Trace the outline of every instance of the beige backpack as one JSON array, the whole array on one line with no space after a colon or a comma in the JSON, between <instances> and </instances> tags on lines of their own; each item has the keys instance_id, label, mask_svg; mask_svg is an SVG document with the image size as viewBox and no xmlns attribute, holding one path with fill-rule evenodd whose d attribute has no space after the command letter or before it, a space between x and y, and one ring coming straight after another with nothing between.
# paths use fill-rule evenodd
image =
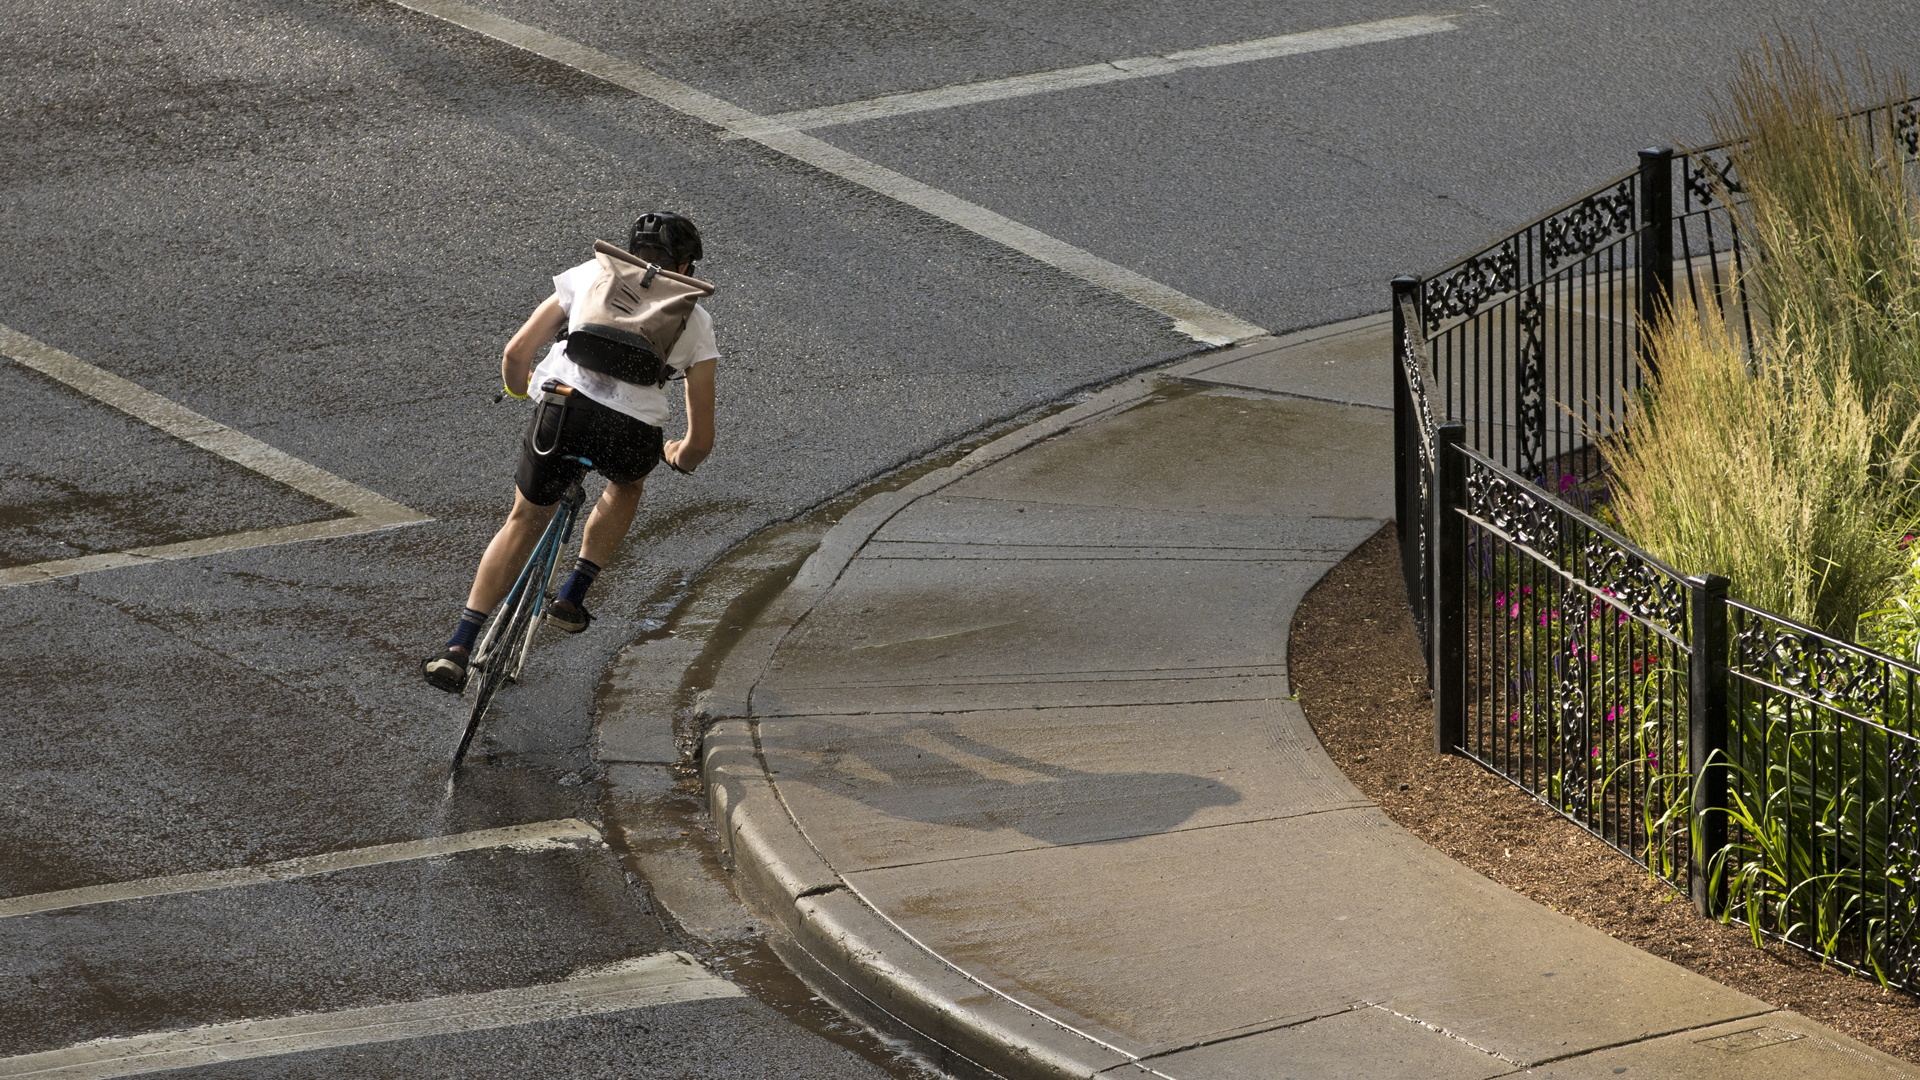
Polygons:
<instances>
[{"instance_id":1,"label":"beige backpack","mask_svg":"<svg viewBox=\"0 0 1920 1080\"><path fill-rule=\"evenodd\" d=\"M714 294L713 284L657 266L605 241L596 240L593 247L600 271L589 286L575 298L570 314L566 356L580 367L634 384L664 386L674 372L666 360L699 299Z\"/></svg>"}]
</instances>

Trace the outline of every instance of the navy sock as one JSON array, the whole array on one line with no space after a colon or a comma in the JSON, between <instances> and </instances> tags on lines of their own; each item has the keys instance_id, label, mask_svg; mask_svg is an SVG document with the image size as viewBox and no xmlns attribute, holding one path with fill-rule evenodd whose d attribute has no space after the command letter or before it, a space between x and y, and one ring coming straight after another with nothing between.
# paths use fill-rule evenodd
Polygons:
<instances>
[{"instance_id":1,"label":"navy sock","mask_svg":"<svg viewBox=\"0 0 1920 1080\"><path fill-rule=\"evenodd\" d=\"M602 569L598 565L582 557L577 559L574 570L562 586L556 599L568 601L577 606L583 606L584 597Z\"/></svg>"},{"instance_id":2,"label":"navy sock","mask_svg":"<svg viewBox=\"0 0 1920 1080\"><path fill-rule=\"evenodd\" d=\"M479 632L487 617L487 613L476 610L470 607L463 607L460 619L447 645L448 649L457 648L470 650Z\"/></svg>"}]
</instances>

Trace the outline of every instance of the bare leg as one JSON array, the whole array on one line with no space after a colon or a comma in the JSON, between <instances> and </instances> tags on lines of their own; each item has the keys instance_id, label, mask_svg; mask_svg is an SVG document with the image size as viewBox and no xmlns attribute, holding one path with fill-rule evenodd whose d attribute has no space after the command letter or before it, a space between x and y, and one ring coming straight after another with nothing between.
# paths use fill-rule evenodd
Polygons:
<instances>
[{"instance_id":1,"label":"bare leg","mask_svg":"<svg viewBox=\"0 0 1920 1080\"><path fill-rule=\"evenodd\" d=\"M598 566L606 566L629 529L640 501L644 482L642 478L623 484L609 483L591 511L583 533L581 556Z\"/></svg>"},{"instance_id":2,"label":"bare leg","mask_svg":"<svg viewBox=\"0 0 1920 1080\"><path fill-rule=\"evenodd\" d=\"M558 504L543 507L532 504L515 488L513 507L507 520L493 538L482 558L466 606L487 613L507 594Z\"/></svg>"}]
</instances>

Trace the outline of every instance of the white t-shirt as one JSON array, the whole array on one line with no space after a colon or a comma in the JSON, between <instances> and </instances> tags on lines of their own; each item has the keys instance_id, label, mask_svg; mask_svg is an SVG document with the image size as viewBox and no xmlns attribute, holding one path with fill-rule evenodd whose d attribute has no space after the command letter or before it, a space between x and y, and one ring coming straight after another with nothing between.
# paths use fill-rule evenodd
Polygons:
<instances>
[{"instance_id":1,"label":"white t-shirt","mask_svg":"<svg viewBox=\"0 0 1920 1080\"><path fill-rule=\"evenodd\" d=\"M567 359L564 340L555 343L531 373L530 389L539 400L539 387L548 379L558 379L599 403L657 427L664 426L670 412L663 387L637 385L584 369ZM694 364L719 357L709 313L697 303L682 333L667 356L668 365L683 373ZM587 261L554 277L555 295L561 309L569 315L576 296L590 285L601 268L597 261Z\"/></svg>"}]
</instances>

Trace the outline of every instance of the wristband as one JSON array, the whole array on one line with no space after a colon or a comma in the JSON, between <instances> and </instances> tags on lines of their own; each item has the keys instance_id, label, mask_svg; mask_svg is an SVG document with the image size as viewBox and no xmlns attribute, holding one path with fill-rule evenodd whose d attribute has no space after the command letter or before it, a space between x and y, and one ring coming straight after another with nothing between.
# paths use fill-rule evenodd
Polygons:
<instances>
[{"instance_id":1,"label":"wristband","mask_svg":"<svg viewBox=\"0 0 1920 1080\"><path fill-rule=\"evenodd\" d=\"M528 400L530 395L521 393L514 393L503 379L502 391L506 396L521 400Z\"/></svg>"}]
</instances>

